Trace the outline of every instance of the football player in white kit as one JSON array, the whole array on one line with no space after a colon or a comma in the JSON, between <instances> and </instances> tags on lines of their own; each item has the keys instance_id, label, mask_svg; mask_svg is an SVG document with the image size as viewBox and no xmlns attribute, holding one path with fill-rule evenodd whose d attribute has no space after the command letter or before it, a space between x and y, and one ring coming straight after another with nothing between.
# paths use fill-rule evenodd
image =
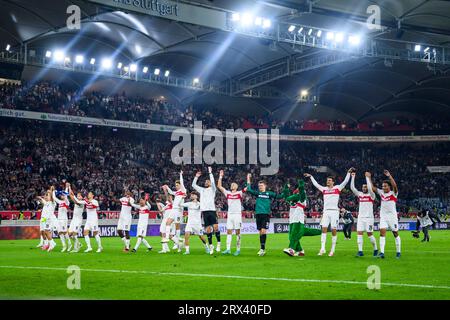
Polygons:
<instances>
[{"instance_id":1,"label":"football player in white kit","mask_svg":"<svg viewBox=\"0 0 450 320\"><path fill-rule=\"evenodd\" d=\"M222 192L227 199L228 208L227 217L227 231L226 250L221 253L224 255L231 254L231 248L232 236L233 230L235 230L236 238L236 250L234 254L237 257L240 253L241 241L240 230L242 226L242 201L243 191L238 191L238 186L236 182L231 183L230 187L231 191L225 189L222 185L222 180L224 175L224 171L220 169L218 182L217 186L218 190Z\"/></svg>"},{"instance_id":2,"label":"football player in white kit","mask_svg":"<svg viewBox=\"0 0 450 320\"><path fill-rule=\"evenodd\" d=\"M363 257L363 235L365 231L370 241L373 246L373 256L378 257L378 252L377 245L375 237L373 234L374 228L374 215L373 204L376 197L375 193L373 192L372 188L368 188L368 181L371 176L369 172L365 173L366 180L366 184L362 185L362 192L357 190L355 186L355 181L356 173L352 172L351 177L352 175L350 187L352 191L358 198L359 203L359 207L357 223L357 240L358 250L357 257Z\"/></svg>"},{"instance_id":3,"label":"football player in white kit","mask_svg":"<svg viewBox=\"0 0 450 320\"><path fill-rule=\"evenodd\" d=\"M392 231L395 239L396 251L396 258L401 258L401 239L398 232L398 215L396 207L396 204L398 196L398 188L394 179L388 170L384 170L384 175L389 179L382 182L382 189L379 189L374 186L370 177L368 180L368 187L370 188L379 195L381 199L380 212L380 250L379 257L383 259L385 258L385 241L386 232L388 228Z\"/></svg>"},{"instance_id":4,"label":"football player in white kit","mask_svg":"<svg viewBox=\"0 0 450 320\"><path fill-rule=\"evenodd\" d=\"M171 212L173 208L173 196L168 194L165 195L166 200L166 204L163 204L160 199L156 201L157 207L158 207L158 211L162 214L162 218L160 226L160 230L162 249L158 253L162 254L170 252L170 249L167 242L163 242L166 237L166 231L167 221Z\"/></svg>"},{"instance_id":5,"label":"football player in white kit","mask_svg":"<svg viewBox=\"0 0 450 320\"><path fill-rule=\"evenodd\" d=\"M69 184L69 194L70 198L74 203L74 207L72 219L70 223L68 231L69 235L73 239L74 243L71 253L77 253L82 245L80 241L79 243L78 235L82 225L83 219L83 214L85 207L85 203L82 196L81 192L78 192L76 198Z\"/></svg>"},{"instance_id":6,"label":"football player in white kit","mask_svg":"<svg viewBox=\"0 0 450 320\"><path fill-rule=\"evenodd\" d=\"M326 245L328 225L331 225L332 235L332 246L329 255L330 257L334 256L335 249L337 241L337 230L339 222L339 208L338 208L340 193L349 181L351 172L353 172L353 168L349 169L343 182L339 185L335 186L335 181L333 177L328 177L326 183L326 187L319 184L317 182L311 174L305 173L305 177L309 177L314 185L323 195L323 216L320 224L322 228L321 243L321 248L318 254L320 257L326 253L325 247Z\"/></svg>"},{"instance_id":7,"label":"football player in white kit","mask_svg":"<svg viewBox=\"0 0 450 320\"><path fill-rule=\"evenodd\" d=\"M132 221L131 211L135 201L132 197L132 193L130 191L126 191L124 196L117 201L121 203L121 209L117 228L119 236L124 243L125 247L124 248L124 252L128 252L130 248L130 237L129 232L131 227Z\"/></svg>"},{"instance_id":8,"label":"football player in white kit","mask_svg":"<svg viewBox=\"0 0 450 320\"><path fill-rule=\"evenodd\" d=\"M136 253L141 243L142 243L146 246L148 251L152 251L152 248L145 238L147 234L147 230L151 205L147 202L148 198L148 194L145 197L139 200L139 205L133 204L130 203L132 207L138 209L139 213L139 218L137 228L137 242L135 246L132 250L133 253Z\"/></svg>"},{"instance_id":9,"label":"football player in white kit","mask_svg":"<svg viewBox=\"0 0 450 320\"><path fill-rule=\"evenodd\" d=\"M183 171L180 171L180 175L179 180L176 181L175 184L176 191L172 191L166 184L163 187L164 192L169 194L173 196L172 210L169 211L169 215L166 224L165 239L163 239L163 242L169 242L169 238L171 234L172 224L174 224L175 228L173 238L172 236L172 241L174 241L174 245L173 250L179 249L180 243L180 225L183 214L183 210L182 205L186 196L186 189L184 185L183 178Z\"/></svg>"},{"instance_id":10,"label":"football player in white kit","mask_svg":"<svg viewBox=\"0 0 450 320\"><path fill-rule=\"evenodd\" d=\"M53 198L58 206L57 227L57 231L60 238L62 244L62 248L61 252L67 251L66 240L68 243L69 248L68 251L71 251L72 245L70 239L67 232L68 230L68 212L70 203L67 197L68 191L68 186L66 183L66 188L64 192L61 192L61 199L57 199L56 190L53 191Z\"/></svg>"},{"instance_id":11,"label":"football player in white kit","mask_svg":"<svg viewBox=\"0 0 450 320\"><path fill-rule=\"evenodd\" d=\"M39 202L43 205L40 222L40 230L43 241L42 250L47 250L48 252L52 251L56 247L56 243L53 239L52 234L52 230L56 223L56 218L54 212L56 207L56 203L53 198L54 187L52 186L46 193L44 197L38 197Z\"/></svg>"},{"instance_id":12,"label":"football player in white kit","mask_svg":"<svg viewBox=\"0 0 450 320\"><path fill-rule=\"evenodd\" d=\"M191 202L184 202L182 205L183 207L188 209L188 218L187 223L185 227L185 255L190 255L190 235L193 234L198 235L204 246L207 253L209 253L209 248L207 244L206 240L203 234L203 229L201 215L200 207L200 203L198 200L198 194L192 191L190 195Z\"/></svg>"},{"instance_id":13,"label":"football player in white kit","mask_svg":"<svg viewBox=\"0 0 450 320\"><path fill-rule=\"evenodd\" d=\"M99 234L98 219L98 215L97 210L99 206L98 201L94 197L93 192L89 192L87 199L83 200L84 204L85 204L87 213L87 217L86 222L84 228L84 237L86 242L87 248L84 252L90 252L93 250L91 246L89 234L92 231L97 243L98 247L96 252L99 253L103 250L101 243L101 239Z\"/></svg>"}]
</instances>

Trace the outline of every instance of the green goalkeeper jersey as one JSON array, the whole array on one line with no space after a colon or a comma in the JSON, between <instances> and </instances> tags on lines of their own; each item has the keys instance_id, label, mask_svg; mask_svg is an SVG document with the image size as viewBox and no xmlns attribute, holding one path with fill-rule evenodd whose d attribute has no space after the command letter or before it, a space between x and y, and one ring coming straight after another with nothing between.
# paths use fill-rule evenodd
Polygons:
<instances>
[{"instance_id":1,"label":"green goalkeeper jersey","mask_svg":"<svg viewBox=\"0 0 450 320\"><path fill-rule=\"evenodd\" d=\"M255 214L270 214L271 212L271 205L272 199L281 199L285 197L288 190L284 188L282 193L281 194L271 191L260 192L252 189L250 184L246 183L246 192L249 192L248 193L256 196Z\"/></svg>"}]
</instances>

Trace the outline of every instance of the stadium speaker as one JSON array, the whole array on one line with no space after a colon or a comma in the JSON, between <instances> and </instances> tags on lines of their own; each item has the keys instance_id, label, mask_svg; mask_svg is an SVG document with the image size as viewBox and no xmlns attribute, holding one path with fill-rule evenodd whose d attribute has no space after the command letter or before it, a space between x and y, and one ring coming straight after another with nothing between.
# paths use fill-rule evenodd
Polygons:
<instances>
[{"instance_id":1,"label":"stadium speaker","mask_svg":"<svg viewBox=\"0 0 450 320\"><path fill-rule=\"evenodd\" d=\"M23 65L15 64L0 62L0 78L12 80L20 80L21 78L24 67Z\"/></svg>"}]
</instances>

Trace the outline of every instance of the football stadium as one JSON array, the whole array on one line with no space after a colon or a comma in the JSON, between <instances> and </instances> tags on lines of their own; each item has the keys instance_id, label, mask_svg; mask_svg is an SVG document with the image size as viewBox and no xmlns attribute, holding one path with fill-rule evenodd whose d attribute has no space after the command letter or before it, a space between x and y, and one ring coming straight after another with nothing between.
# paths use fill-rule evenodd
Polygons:
<instances>
[{"instance_id":1,"label":"football stadium","mask_svg":"<svg viewBox=\"0 0 450 320\"><path fill-rule=\"evenodd\" d=\"M247 300L450 300L450 2L427 0L39 0L0 0L0 300L175 300L180 301ZM250 306L228 310L229 314L266 315L271 305ZM188 304L177 314L192 314Z\"/></svg>"}]
</instances>

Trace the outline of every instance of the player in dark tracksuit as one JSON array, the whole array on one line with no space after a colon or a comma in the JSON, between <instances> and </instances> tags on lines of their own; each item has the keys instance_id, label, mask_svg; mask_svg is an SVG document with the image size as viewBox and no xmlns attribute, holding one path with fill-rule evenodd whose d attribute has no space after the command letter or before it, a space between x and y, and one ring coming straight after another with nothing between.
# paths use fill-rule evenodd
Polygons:
<instances>
[{"instance_id":1,"label":"player in dark tracksuit","mask_svg":"<svg viewBox=\"0 0 450 320\"><path fill-rule=\"evenodd\" d=\"M351 239L351 235L352 229L354 223L354 219L352 213L343 208L341 209L341 213L344 224L343 230L345 238L346 239L350 240Z\"/></svg>"},{"instance_id":2,"label":"player in dark tracksuit","mask_svg":"<svg viewBox=\"0 0 450 320\"><path fill-rule=\"evenodd\" d=\"M251 174L247 174L247 183L244 191L257 197L256 199L255 212L256 225L260 235L260 249L257 256L265 256L265 247L267 235L267 229L269 228L271 209L271 204L273 199L280 199L285 198L289 191L286 186L281 194L271 191L266 190L267 186L265 181L258 181L258 190L253 190L251 186Z\"/></svg>"}]
</instances>

